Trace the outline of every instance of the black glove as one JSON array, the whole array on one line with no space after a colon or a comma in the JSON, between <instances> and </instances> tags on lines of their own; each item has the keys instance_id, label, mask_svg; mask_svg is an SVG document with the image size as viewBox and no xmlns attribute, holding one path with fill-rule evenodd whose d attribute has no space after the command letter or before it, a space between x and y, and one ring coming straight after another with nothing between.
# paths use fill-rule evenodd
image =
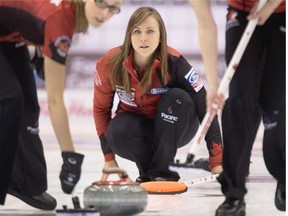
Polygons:
<instances>
[{"instance_id":1,"label":"black glove","mask_svg":"<svg viewBox=\"0 0 288 216\"><path fill-rule=\"evenodd\" d=\"M63 163L59 178L60 178L62 190L67 194L71 194L73 190L80 178L81 172L81 166L83 161L84 155L73 152L62 152Z\"/></svg>"}]
</instances>

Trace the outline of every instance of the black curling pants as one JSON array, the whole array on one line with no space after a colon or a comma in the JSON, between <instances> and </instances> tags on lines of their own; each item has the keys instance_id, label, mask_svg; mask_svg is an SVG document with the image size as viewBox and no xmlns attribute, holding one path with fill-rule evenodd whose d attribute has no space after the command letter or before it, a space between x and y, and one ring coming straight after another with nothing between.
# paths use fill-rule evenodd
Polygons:
<instances>
[{"instance_id":1,"label":"black curling pants","mask_svg":"<svg viewBox=\"0 0 288 216\"><path fill-rule=\"evenodd\" d=\"M7 191L8 191L9 184L13 166L18 144L18 137L20 129L20 124L22 116L23 104L23 100L21 88L18 82L8 82L11 80L17 79L14 73L11 73L12 69L6 51L7 47L0 43L0 171L1 175L0 180L0 204L4 204Z\"/></svg>"},{"instance_id":2,"label":"black curling pants","mask_svg":"<svg viewBox=\"0 0 288 216\"><path fill-rule=\"evenodd\" d=\"M26 46L13 43L0 43L0 72L0 132L0 153L2 156L2 149L9 149L11 156L0 165L5 164L6 169L11 170L12 162L14 161L10 183L11 185L15 187L24 194L31 195L39 195L47 190L47 172L42 143L39 137L38 121L40 109L38 103L36 86L32 68L30 64L30 58L28 50ZM2 190L7 190L7 184L2 184L6 187ZM6 128L8 124L11 128ZM11 175L7 173L7 178ZM1 156L0 160L5 157ZM13 160L15 155L15 160ZM1 180L2 182L2 173Z\"/></svg>"},{"instance_id":3,"label":"black curling pants","mask_svg":"<svg viewBox=\"0 0 288 216\"><path fill-rule=\"evenodd\" d=\"M266 165L270 173L280 182L285 182L285 122L285 54L285 21L285 13L273 14L267 21L264 26L257 26L246 49L229 87L229 97L225 104L222 115L223 145L224 143L223 160L223 164L224 172L218 177L222 187L222 191L227 198L235 198L239 199L243 198L247 191L245 184L245 179L252 149L259 125L262 119L265 127L263 145L263 154ZM230 61L242 35L247 23L247 13L238 12L237 19L240 23L228 29L226 33L226 62Z\"/></svg>"},{"instance_id":4,"label":"black curling pants","mask_svg":"<svg viewBox=\"0 0 288 216\"><path fill-rule=\"evenodd\" d=\"M160 99L158 106L158 113L156 119L150 119L144 116L128 112L121 113L116 115L109 124L107 137L108 139L109 147L119 156L135 162L139 170L140 174L151 178L160 177L170 178L174 180L179 180L179 174L169 170L169 166L174 160L178 148L183 146L189 142L194 136L197 130L199 123L196 114L194 102L188 93L181 89L176 88L172 88Z\"/></svg>"}]
</instances>

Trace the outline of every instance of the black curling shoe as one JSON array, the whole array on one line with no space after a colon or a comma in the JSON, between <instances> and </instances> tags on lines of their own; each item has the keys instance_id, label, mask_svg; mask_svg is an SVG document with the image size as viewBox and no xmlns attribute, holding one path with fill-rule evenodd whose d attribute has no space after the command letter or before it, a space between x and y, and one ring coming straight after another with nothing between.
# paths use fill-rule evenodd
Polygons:
<instances>
[{"instance_id":1,"label":"black curling shoe","mask_svg":"<svg viewBox=\"0 0 288 216\"><path fill-rule=\"evenodd\" d=\"M276 208L280 211L286 211L286 193L285 188L286 190L286 184L283 184L277 183L277 186L275 194L275 204Z\"/></svg>"},{"instance_id":2,"label":"black curling shoe","mask_svg":"<svg viewBox=\"0 0 288 216\"><path fill-rule=\"evenodd\" d=\"M246 214L245 208L246 206L244 199L239 200L237 199L226 199L218 208L216 211L216 212L215 216L245 216Z\"/></svg>"},{"instance_id":3,"label":"black curling shoe","mask_svg":"<svg viewBox=\"0 0 288 216\"><path fill-rule=\"evenodd\" d=\"M145 176L140 175L136 180L137 183L142 184L140 183L150 182L151 181L150 178L149 178Z\"/></svg>"},{"instance_id":4,"label":"black curling shoe","mask_svg":"<svg viewBox=\"0 0 288 216\"><path fill-rule=\"evenodd\" d=\"M35 208L43 210L53 210L55 209L57 205L57 201L51 195L46 192L43 193L39 195L35 195L33 196L25 194L20 191L15 187L11 187L11 185L8 191L8 194L12 195L20 199L27 204Z\"/></svg>"}]
</instances>

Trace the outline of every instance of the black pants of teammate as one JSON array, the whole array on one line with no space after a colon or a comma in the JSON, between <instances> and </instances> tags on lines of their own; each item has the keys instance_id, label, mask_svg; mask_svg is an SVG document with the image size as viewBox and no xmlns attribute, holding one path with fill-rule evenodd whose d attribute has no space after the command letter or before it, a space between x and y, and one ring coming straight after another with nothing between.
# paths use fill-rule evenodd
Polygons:
<instances>
[{"instance_id":1,"label":"black pants of teammate","mask_svg":"<svg viewBox=\"0 0 288 216\"><path fill-rule=\"evenodd\" d=\"M257 26L248 45L232 80L230 84L229 93L229 97L224 107L222 115L223 143L224 147L223 156L223 165L224 171L219 178L224 195L228 198L235 198L239 199L243 198L247 191L245 184L245 180L250 160L250 155L260 122L262 117L265 127L263 145L263 154L265 162L269 172L275 177L278 182L285 183L285 166L286 162L285 153L285 68L285 13L273 14L267 21L264 26ZM230 61L242 35L247 23L247 14L239 11L237 17L238 23L226 30L226 62Z\"/></svg>"},{"instance_id":2,"label":"black pants of teammate","mask_svg":"<svg viewBox=\"0 0 288 216\"><path fill-rule=\"evenodd\" d=\"M109 147L119 156L135 162L139 170L140 174L151 178L162 177L169 178L175 180L179 180L179 176L178 173L170 171L169 166L174 160L178 148L183 146L189 142L192 139L196 132L199 124L196 114L194 102L187 92L181 89L174 88L168 91L161 99L158 105L158 113L156 119L150 119L144 116L128 112L117 114L108 127L108 135L107 135Z\"/></svg>"},{"instance_id":3,"label":"black pants of teammate","mask_svg":"<svg viewBox=\"0 0 288 216\"><path fill-rule=\"evenodd\" d=\"M47 178L46 165L42 143L39 137L38 120L40 109L38 103L36 87L32 69L30 63L30 58L27 46L20 45L15 43L0 43L0 133L0 170L1 174L0 183L0 201L2 205L5 199L5 195L9 184L17 187L23 194L32 195L37 195L41 194L47 190Z\"/></svg>"}]
</instances>

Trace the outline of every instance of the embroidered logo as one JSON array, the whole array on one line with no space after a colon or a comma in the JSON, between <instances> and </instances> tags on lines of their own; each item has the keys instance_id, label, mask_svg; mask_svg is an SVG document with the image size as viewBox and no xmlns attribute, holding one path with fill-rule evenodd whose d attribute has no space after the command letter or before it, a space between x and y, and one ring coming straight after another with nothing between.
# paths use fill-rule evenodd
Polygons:
<instances>
[{"instance_id":1,"label":"embroidered logo","mask_svg":"<svg viewBox=\"0 0 288 216\"><path fill-rule=\"evenodd\" d=\"M172 114L173 112L172 107L170 105L167 110L169 114Z\"/></svg>"},{"instance_id":2,"label":"embroidered logo","mask_svg":"<svg viewBox=\"0 0 288 216\"><path fill-rule=\"evenodd\" d=\"M169 122L173 124L178 121L178 117L172 115L164 114L166 113L161 113L161 118L165 121Z\"/></svg>"},{"instance_id":3,"label":"embroidered logo","mask_svg":"<svg viewBox=\"0 0 288 216\"><path fill-rule=\"evenodd\" d=\"M193 67L192 67L190 71L185 75L185 78L195 91L198 92L204 85L204 84L201 78L198 73L197 73Z\"/></svg>"},{"instance_id":4,"label":"embroidered logo","mask_svg":"<svg viewBox=\"0 0 288 216\"><path fill-rule=\"evenodd\" d=\"M161 117L163 120L173 124L178 121L178 117L177 117L173 115L172 116L173 112L172 106L169 106L167 109L168 114L162 112L161 115Z\"/></svg>"},{"instance_id":5,"label":"embroidered logo","mask_svg":"<svg viewBox=\"0 0 288 216\"><path fill-rule=\"evenodd\" d=\"M63 36L58 37L54 43L55 49L56 47L57 54L61 57L65 58L66 57L71 43L71 39L67 36L65 35L61 35Z\"/></svg>"},{"instance_id":6,"label":"embroidered logo","mask_svg":"<svg viewBox=\"0 0 288 216\"><path fill-rule=\"evenodd\" d=\"M121 87L116 87L116 91L119 98L121 102L123 102L125 104L135 107L137 107L137 104L135 102L135 94L131 88L131 94L126 93Z\"/></svg>"},{"instance_id":7,"label":"embroidered logo","mask_svg":"<svg viewBox=\"0 0 288 216\"><path fill-rule=\"evenodd\" d=\"M38 124L39 126L38 121L35 121L33 126L27 126L27 128L26 128L28 132L30 132L32 134L38 134L39 132L39 128Z\"/></svg>"},{"instance_id":8,"label":"embroidered logo","mask_svg":"<svg viewBox=\"0 0 288 216\"><path fill-rule=\"evenodd\" d=\"M270 130L278 125L278 122L276 121L274 116L278 115L279 114L279 110L274 110L273 115L269 117L270 116L264 116L263 119L264 126L265 130Z\"/></svg>"},{"instance_id":9,"label":"embroidered logo","mask_svg":"<svg viewBox=\"0 0 288 216\"><path fill-rule=\"evenodd\" d=\"M76 159L75 158L69 157L68 160L69 163L73 165L76 165L77 163Z\"/></svg>"},{"instance_id":10,"label":"embroidered logo","mask_svg":"<svg viewBox=\"0 0 288 216\"><path fill-rule=\"evenodd\" d=\"M152 93L150 94L162 94L166 93L169 89L168 87L163 87L165 88L152 88L150 92Z\"/></svg>"},{"instance_id":11,"label":"embroidered logo","mask_svg":"<svg viewBox=\"0 0 288 216\"><path fill-rule=\"evenodd\" d=\"M36 127L27 126L27 131L28 131L32 134L38 134L39 133L39 129L40 128Z\"/></svg>"}]
</instances>

